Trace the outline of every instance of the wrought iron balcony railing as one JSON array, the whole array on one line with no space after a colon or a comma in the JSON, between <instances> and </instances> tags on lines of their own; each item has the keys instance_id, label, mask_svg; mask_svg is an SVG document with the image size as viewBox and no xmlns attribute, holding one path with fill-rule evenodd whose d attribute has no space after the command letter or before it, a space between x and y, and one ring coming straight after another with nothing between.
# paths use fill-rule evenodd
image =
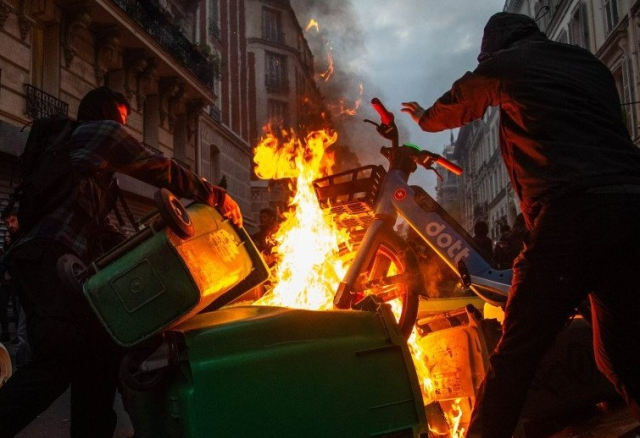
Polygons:
<instances>
[{"instance_id":1,"label":"wrought iron balcony railing","mask_svg":"<svg viewBox=\"0 0 640 438\"><path fill-rule=\"evenodd\" d=\"M68 115L68 104L45 92L29 84L25 84L26 114L33 119L48 117L62 116L67 117Z\"/></svg>"},{"instance_id":2,"label":"wrought iron balcony railing","mask_svg":"<svg viewBox=\"0 0 640 438\"><path fill-rule=\"evenodd\" d=\"M204 54L199 51L196 46L183 35L178 27L173 25L152 2L142 2L134 0L112 0L114 4L124 11L170 54L190 71L205 85L212 89L214 79L219 79L221 74L219 57L214 54Z\"/></svg>"}]
</instances>

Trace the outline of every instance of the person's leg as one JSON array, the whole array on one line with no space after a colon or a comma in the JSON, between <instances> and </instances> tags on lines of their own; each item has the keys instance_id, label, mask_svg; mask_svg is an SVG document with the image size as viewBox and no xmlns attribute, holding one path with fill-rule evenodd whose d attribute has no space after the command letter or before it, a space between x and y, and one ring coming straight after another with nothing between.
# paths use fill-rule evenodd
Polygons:
<instances>
[{"instance_id":1,"label":"person's leg","mask_svg":"<svg viewBox=\"0 0 640 438\"><path fill-rule=\"evenodd\" d=\"M542 267L529 266L528 272L516 275L519 281L511 290L512 294L506 308L502 336L494 352L490 357L490 367L477 397L467 437L507 438L511 436L517 424L528 390L541 360L565 325L580 299L557 300L556 294L579 295L576 291L567 293L557 275L547 275L548 271Z\"/></svg>"},{"instance_id":2,"label":"person's leg","mask_svg":"<svg viewBox=\"0 0 640 438\"><path fill-rule=\"evenodd\" d=\"M65 369L60 367L58 362L34 361L19 368L0 389L0 438L12 438L21 430L30 424L38 415L49 407L67 388L69 384L69 377Z\"/></svg>"},{"instance_id":3,"label":"person's leg","mask_svg":"<svg viewBox=\"0 0 640 438\"><path fill-rule=\"evenodd\" d=\"M0 389L0 436L13 436L32 421L67 389L75 370L75 365L83 353L82 345L86 343L83 322L85 317L78 312L65 289L60 287L56 269L56 262L59 255L59 249L35 243L17 249L14 255L14 276L21 285L22 302L26 314L28 335L34 356L31 362L21 367L17 371Z\"/></svg>"},{"instance_id":4,"label":"person's leg","mask_svg":"<svg viewBox=\"0 0 640 438\"><path fill-rule=\"evenodd\" d=\"M117 421L117 416L113 408L118 379L118 373L121 354L121 348L116 346L96 317L92 318L87 327L89 342L89 353L84 364L79 369L71 384L71 436L80 438L88 436L109 438L113 436Z\"/></svg>"},{"instance_id":5,"label":"person's leg","mask_svg":"<svg viewBox=\"0 0 640 438\"><path fill-rule=\"evenodd\" d=\"M502 336L490 359L490 367L477 396L467 436L492 438L511 437L516 426L531 383L541 360L579 304L587 297L588 289L579 278L579 268L585 243L583 237L589 235L584 231L591 228L589 218L575 216L573 205L542 209L528 238L527 247L515 261L513 282L506 308Z\"/></svg>"},{"instance_id":6,"label":"person's leg","mask_svg":"<svg viewBox=\"0 0 640 438\"><path fill-rule=\"evenodd\" d=\"M640 270L640 196L629 195L627 202L621 203L618 211L610 208L620 219L616 226L616 231L606 238L610 246L609 251L602 254L606 260L601 262L598 270L601 274L594 280L595 286L591 296L594 339L594 352L598 368L606 375L629 406L635 418L640 422L640 291L635 277Z\"/></svg>"}]
</instances>

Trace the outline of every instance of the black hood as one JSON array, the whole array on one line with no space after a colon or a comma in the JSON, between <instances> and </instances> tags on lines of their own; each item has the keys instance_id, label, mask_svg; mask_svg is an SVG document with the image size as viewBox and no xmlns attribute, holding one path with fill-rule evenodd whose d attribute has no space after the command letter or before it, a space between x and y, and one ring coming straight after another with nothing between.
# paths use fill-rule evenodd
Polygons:
<instances>
[{"instance_id":1,"label":"black hood","mask_svg":"<svg viewBox=\"0 0 640 438\"><path fill-rule=\"evenodd\" d=\"M492 15L485 27L481 47L481 51L478 60L480 62L486 59L496 52L507 48L514 43L523 39L548 39L539 29L536 23L532 18L525 15L503 12Z\"/></svg>"},{"instance_id":2,"label":"black hood","mask_svg":"<svg viewBox=\"0 0 640 438\"><path fill-rule=\"evenodd\" d=\"M124 95L107 87L99 87L87 93L80 102L77 119L79 121L102 120L112 120L118 122L122 121L117 105L126 105L128 110L130 111L129 103Z\"/></svg>"}]
</instances>

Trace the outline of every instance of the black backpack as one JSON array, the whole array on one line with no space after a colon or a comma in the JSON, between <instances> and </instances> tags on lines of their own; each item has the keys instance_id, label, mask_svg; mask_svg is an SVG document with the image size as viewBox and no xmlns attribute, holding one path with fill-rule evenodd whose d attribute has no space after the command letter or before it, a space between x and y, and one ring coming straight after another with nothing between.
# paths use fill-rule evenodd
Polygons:
<instances>
[{"instance_id":1,"label":"black backpack","mask_svg":"<svg viewBox=\"0 0 640 438\"><path fill-rule=\"evenodd\" d=\"M78 182L70 162L71 135L79 123L66 118L44 118L34 120L23 152L18 158L15 169L19 183L10 198L7 211L15 211L22 231L28 231L47 213L51 211L68 199Z\"/></svg>"}]
</instances>

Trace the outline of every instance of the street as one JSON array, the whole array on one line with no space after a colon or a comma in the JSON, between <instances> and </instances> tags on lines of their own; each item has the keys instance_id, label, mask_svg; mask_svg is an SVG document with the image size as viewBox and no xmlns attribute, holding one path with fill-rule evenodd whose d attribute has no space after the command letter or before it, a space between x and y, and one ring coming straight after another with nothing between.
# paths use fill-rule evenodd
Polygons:
<instances>
[{"instance_id":1,"label":"street","mask_svg":"<svg viewBox=\"0 0 640 438\"><path fill-rule=\"evenodd\" d=\"M568 416L557 418L551 418L546 421L528 425L525 429L526 438L640 438L640 425L632 419L626 406L616 403L607 407L594 405L593 409L577 413L573 416ZM69 436L69 392L67 391L46 411L42 414L15 438L40 438L44 436L48 438L65 438ZM118 415L118 423L114 438L127 438L133 436L133 429L126 413L123 409L119 394L116 398L116 411Z\"/></svg>"},{"instance_id":2,"label":"street","mask_svg":"<svg viewBox=\"0 0 640 438\"><path fill-rule=\"evenodd\" d=\"M41 414L38 418L20 433L15 438L65 438L69 437L69 391L67 391L46 411ZM128 438L134 435L132 426L128 416L122 406L121 398L118 393L116 398L115 409L118 415L118 422L116 430L114 434L114 438Z\"/></svg>"},{"instance_id":3,"label":"street","mask_svg":"<svg viewBox=\"0 0 640 438\"><path fill-rule=\"evenodd\" d=\"M542 421L532 422L524 424L520 431L527 438L640 438L640 424L632 419L628 409L625 405L619 402L615 402L607 405L594 406L590 409L584 409L572 415L566 415L556 418L546 418ZM40 415L35 421L21 432L15 438L65 438L69 436L69 391L67 391L47 410ZM134 433L130 420L122 405L120 395L116 394L115 409L118 415L118 424L113 438L126 438L133 437ZM15 345L7 344L8 350L14 355Z\"/></svg>"}]
</instances>

